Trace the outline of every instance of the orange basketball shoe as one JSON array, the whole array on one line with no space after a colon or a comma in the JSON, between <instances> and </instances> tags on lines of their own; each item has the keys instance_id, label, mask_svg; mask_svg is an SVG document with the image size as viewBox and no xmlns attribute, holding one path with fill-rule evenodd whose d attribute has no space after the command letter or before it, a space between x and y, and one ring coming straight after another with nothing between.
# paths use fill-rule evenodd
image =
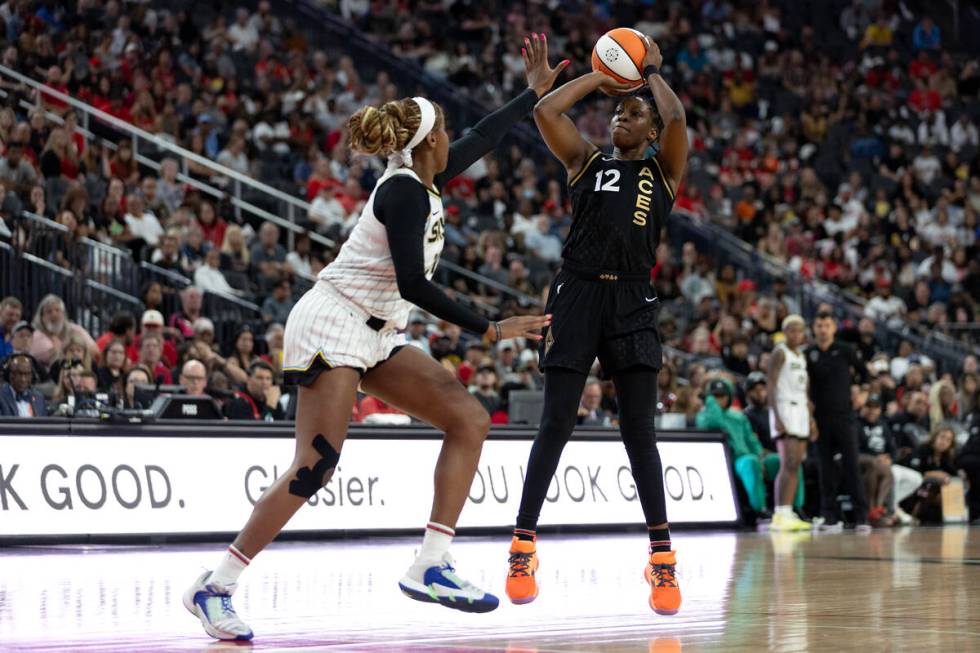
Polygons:
<instances>
[{"instance_id":1,"label":"orange basketball shoe","mask_svg":"<svg viewBox=\"0 0 980 653\"><path fill-rule=\"evenodd\" d=\"M676 567L675 551L650 553L649 562L645 569L645 578L651 586L651 593L649 601L650 607L657 613L663 615L671 615L676 614L681 604L681 595L676 576Z\"/></svg>"},{"instance_id":2,"label":"orange basketball shoe","mask_svg":"<svg viewBox=\"0 0 980 653\"><path fill-rule=\"evenodd\" d=\"M513 604L524 604L529 603L537 597L539 588L535 576L538 565L535 541L520 540L515 536L512 540L509 559L509 569L506 584L506 593Z\"/></svg>"}]
</instances>

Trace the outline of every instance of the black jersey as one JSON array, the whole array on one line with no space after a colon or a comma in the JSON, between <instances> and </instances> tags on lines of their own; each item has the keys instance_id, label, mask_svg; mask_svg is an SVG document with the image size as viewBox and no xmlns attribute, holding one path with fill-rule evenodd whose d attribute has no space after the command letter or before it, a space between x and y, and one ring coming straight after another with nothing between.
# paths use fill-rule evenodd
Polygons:
<instances>
[{"instance_id":1,"label":"black jersey","mask_svg":"<svg viewBox=\"0 0 980 653\"><path fill-rule=\"evenodd\" d=\"M640 160L621 160L608 156L597 150L587 160L581 171L570 181L573 223L562 253L564 259L579 266L632 273L649 272L656 262L655 253L663 226L675 199L656 158Z\"/></svg>"},{"instance_id":2,"label":"black jersey","mask_svg":"<svg viewBox=\"0 0 980 653\"><path fill-rule=\"evenodd\" d=\"M810 382L810 394L815 406L817 420L827 416L852 415L850 388L854 374L864 383L868 380L867 370L856 348L852 345L835 339L826 351L822 350L816 345L809 346L805 351Z\"/></svg>"}]
</instances>

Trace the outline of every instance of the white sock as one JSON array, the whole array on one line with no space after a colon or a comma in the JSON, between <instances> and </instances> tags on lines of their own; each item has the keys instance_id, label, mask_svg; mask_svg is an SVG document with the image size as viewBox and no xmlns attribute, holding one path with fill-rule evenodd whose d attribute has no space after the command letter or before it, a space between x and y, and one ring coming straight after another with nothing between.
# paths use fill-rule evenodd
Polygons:
<instances>
[{"instance_id":1,"label":"white sock","mask_svg":"<svg viewBox=\"0 0 980 653\"><path fill-rule=\"evenodd\" d=\"M226 553L219 564L212 573L208 582L224 588L232 588L236 585L240 575L251 561L249 558L242 553L233 545L229 545Z\"/></svg>"},{"instance_id":2,"label":"white sock","mask_svg":"<svg viewBox=\"0 0 980 653\"><path fill-rule=\"evenodd\" d=\"M787 517L792 517L796 514L793 511L792 506L788 505L781 505L776 507L775 514L779 515L783 515Z\"/></svg>"},{"instance_id":3,"label":"white sock","mask_svg":"<svg viewBox=\"0 0 980 653\"><path fill-rule=\"evenodd\" d=\"M433 522L429 522L427 525L421 548L416 558L416 564L427 563L436 563L441 562L443 556L447 553L455 533L454 529L439 523Z\"/></svg>"}]
</instances>

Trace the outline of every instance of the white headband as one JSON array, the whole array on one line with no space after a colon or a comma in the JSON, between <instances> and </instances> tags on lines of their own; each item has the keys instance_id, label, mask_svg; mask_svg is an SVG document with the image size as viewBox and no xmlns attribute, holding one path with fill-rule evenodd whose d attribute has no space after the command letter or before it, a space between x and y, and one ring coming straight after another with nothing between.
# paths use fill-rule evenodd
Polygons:
<instances>
[{"instance_id":1,"label":"white headband","mask_svg":"<svg viewBox=\"0 0 980 653\"><path fill-rule=\"evenodd\" d=\"M395 169L401 167L411 167L413 164L411 152L433 129L436 119L436 113L434 105L423 97L413 97L412 99L419 107L421 118L419 127L404 149L392 153L388 159L388 170Z\"/></svg>"}]
</instances>

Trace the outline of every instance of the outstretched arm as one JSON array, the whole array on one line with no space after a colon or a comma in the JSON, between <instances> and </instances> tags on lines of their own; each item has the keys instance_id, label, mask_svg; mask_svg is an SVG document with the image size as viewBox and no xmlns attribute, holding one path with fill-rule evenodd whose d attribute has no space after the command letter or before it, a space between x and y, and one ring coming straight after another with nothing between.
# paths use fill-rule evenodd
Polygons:
<instances>
[{"instance_id":1,"label":"outstretched arm","mask_svg":"<svg viewBox=\"0 0 980 653\"><path fill-rule=\"evenodd\" d=\"M612 81L610 77L600 72L591 72L563 85L540 100L534 107L534 120L545 142L554 155L564 164L570 180L578 173L591 153L598 148L583 137L574 123L566 113L575 104L587 95Z\"/></svg>"},{"instance_id":2,"label":"outstretched arm","mask_svg":"<svg viewBox=\"0 0 980 653\"><path fill-rule=\"evenodd\" d=\"M517 316L495 323L461 306L448 297L444 291L429 279L438 262L438 258L429 270L425 269L424 243L427 239L441 238L442 221L433 223L430 233L426 233L431 208L426 189L409 176L397 176L388 180L377 189L374 201L375 216L384 224L399 292L404 299L440 318L482 335L493 342L503 338L519 337L541 340L536 330L550 325L550 316Z\"/></svg>"},{"instance_id":3,"label":"outstretched arm","mask_svg":"<svg viewBox=\"0 0 980 653\"><path fill-rule=\"evenodd\" d=\"M449 181L467 169L478 160L497 147L509 129L529 113L539 98L532 89L527 89L518 96L482 119L470 129L468 133L450 144L446 169L435 177L435 186L440 189Z\"/></svg>"},{"instance_id":4,"label":"outstretched arm","mask_svg":"<svg viewBox=\"0 0 980 653\"><path fill-rule=\"evenodd\" d=\"M403 298L438 317L480 334L487 332L490 322L484 317L468 310L453 301L435 284L429 280L425 267L424 244L427 237L438 237L437 233L425 234L431 206L425 188L409 176L396 176L380 186L376 191L374 209L377 217L385 226L399 291Z\"/></svg>"},{"instance_id":5,"label":"outstretched arm","mask_svg":"<svg viewBox=\"0 0 980 653\"><path fill-rule=\"evenodd\" d=\"M531 38L525 37L525 47L521 49L524 56L528 89L518 96L481 120L463 137L453 142L449 148L447 168L434 179L437 189L465 170L496 147L510 129L530 112L539 98L551 89L557 77L570 61L564 60L552 69L548 64L547 37L534 33Z\"/></svg>"},{"instance_id":6,"label":"outstretched arm","mask_svg":"<svg viewBox=\"0 0 980 653\"><path fill-rule=\"evenodd\" d=\"M659 113L664 122L663 132L660 136L660 150L657 158L670 186L674 195L682 179L687 160L689 147L685 110L682 103L659 73L653 73L646 78ZM647 54L643 64L644 68L651 65L660 68L663 58L658 46L651 38L647 37Z\"/></svg>"}]
</instances>

